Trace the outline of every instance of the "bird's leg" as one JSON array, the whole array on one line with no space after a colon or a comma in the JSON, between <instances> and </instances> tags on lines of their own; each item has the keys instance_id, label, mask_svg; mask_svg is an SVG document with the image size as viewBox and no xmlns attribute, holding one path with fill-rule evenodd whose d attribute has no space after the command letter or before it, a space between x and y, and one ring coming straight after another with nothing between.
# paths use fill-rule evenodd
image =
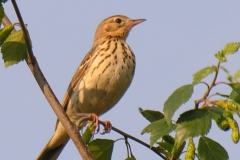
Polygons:
<instances>
[{"instance_id":1,"label":"bird's leg","mask_svg":"<svg viewBox=\"0 0 240 160\"><path fill-rule=\"evenodd\" d=\"M81 117L81 118L76 121L75 124L78 128L81 128L82 123L89 120L92 120L97 127L96 128L93 132L94 135L96 129L96 133L98 133L100 129L99 119L97 115L92 113L79 113L75 112L74 115Z\"/></svg>"}]
</instances>

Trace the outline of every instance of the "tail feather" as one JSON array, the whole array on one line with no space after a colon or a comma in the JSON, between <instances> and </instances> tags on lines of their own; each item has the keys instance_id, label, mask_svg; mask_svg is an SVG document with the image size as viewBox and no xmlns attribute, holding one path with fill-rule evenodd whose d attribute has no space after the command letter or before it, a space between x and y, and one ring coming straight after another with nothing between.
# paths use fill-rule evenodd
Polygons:
<instances>
[{"instance_id":1,"label":"tail feather","mask_svg":"<svg viewBox=\"0 0 240 160\"><path fill-rule=\"evenodd\" d=\"M47 148L43 150L38 157L37 160L56 160L62 151L66 144L67 143L63 144L53 149L49 150L47 149L49 148L44 147Z\"/></svg>"},{"instance_id":2,"label":"tail feather","mask_svg":"<svg viewBox=\"0 0 240 160\"><path fill-rule=\"evenodd\" d=\"M55 148L51 149L50 150L47 144L44 149L42 151L37 158L37 160L56 160L62 151L66 144L67 144L68 140L66 142ZM49 143L51 141L50 139Z\"/></svg>"},{"instance_id":3,"label":"tail feather","mask_svg":"<svg viewBox=\"0 0 240 160\"><path fill-rule=\"evenodd\" d=\"M69 139L69 137L65 129L61 124L62 123L58 123L56 130L52 137L46 145L42 151L39 155L37 159L38 160L56 160L60 154L67 143Z\"/></svg>"}]
</instances>

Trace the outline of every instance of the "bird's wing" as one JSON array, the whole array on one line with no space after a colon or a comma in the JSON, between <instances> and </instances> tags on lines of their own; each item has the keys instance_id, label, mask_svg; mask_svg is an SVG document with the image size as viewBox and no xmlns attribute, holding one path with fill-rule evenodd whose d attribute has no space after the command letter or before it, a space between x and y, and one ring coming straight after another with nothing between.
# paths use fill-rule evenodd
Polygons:
<instances>
[{"instance_id":1,"label":"bird's wing","mask_svg":"<svg viewBox=\"0 0 240 160\"><path fill-rule=\"evenodd\" d=\"M85 74L85 73L89 66L90 63L91 65L92 60L91 58L95 52L95 50L97 47L98 46L94 46L88 53L84 58L80 65L74 74L70 83L64 97L62 102L62 106L65 110L66 112L68 104L71 97L73 93L76 88L77 84L78 84ZM55 127L55 131L58 125L59 121L57 118L56 126Z\"/></svg>"}]
</instances>

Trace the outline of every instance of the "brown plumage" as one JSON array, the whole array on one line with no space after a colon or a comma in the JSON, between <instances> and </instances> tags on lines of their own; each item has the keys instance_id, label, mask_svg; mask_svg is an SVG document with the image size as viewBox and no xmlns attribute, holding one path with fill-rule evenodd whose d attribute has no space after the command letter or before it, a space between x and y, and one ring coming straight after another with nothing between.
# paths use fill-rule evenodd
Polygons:
<instances>
[{"instance_id":1,"label":"brown plumage","mask_svg":"<svg viewBox=\"0 0 240 160\"><path fill-rule=\"evenodd\" d=\"M92 48L85 57L75 73L71 81L63 100L62 105L65 109L67 114L73 122L75 122L82 117L75 113L93 113L99 116L111 109L121 98L130 85L134 74L135 66L135 57L132 51L125 41L132 27L144 21L144 19L132 20L125 16L120 15L116 15L103 20L99 25L96 31ZM61 123L57 119L57 122L54 134L38 157L37 160L56 160L69 139L69 137ZM80 129L83 126L79 126Z\"/></svg>"}]
</instances>

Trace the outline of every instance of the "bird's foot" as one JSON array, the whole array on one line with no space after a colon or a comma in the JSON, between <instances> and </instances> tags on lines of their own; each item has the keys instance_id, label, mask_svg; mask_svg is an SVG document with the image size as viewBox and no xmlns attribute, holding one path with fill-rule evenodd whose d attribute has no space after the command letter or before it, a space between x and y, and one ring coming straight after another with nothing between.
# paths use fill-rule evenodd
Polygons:
<instances>
[{"instance_id":1,"label":"bird's foot","mask_svg":"<svg viewBox=\"0 0 240 160\"><path fill-rule=\"evenodd\" d=\"M93 121L96 126L96 127L92 134L97 134L98 133L100 129L100 125L98 116L95 114L91 113L90 117L91 117Z\"/></svg>"},{"instance_id":2,"label":"bird's foot","mask_svg":"<svg viewBox=\"0 0 240 160\"><path fill-rule=\"evenodd\" d=\"M96 127L92 134L97 134L100 130L100 126L99 119L97 115L93 113L73 113L77 116L78 116L82 117L75 122L75 123L78 128L82 128L83 124L85 124L85 121L92 120L94 123ZM111 125L110 121L105 121L104 124L104 131L101 133L100 134L110 133L111 129L112 129L112 125Z\"/></svg>"},{"instance_id":3,"label":"bird's foot","mask_svg":"<svg viewBox=\"0 0 240 160\"><path fill-rule=\"evenodd\" d=\"M104 124L104 131L101 133L99 134L103 134L102 135L107 133L111 133L110 132L112 129L112 125L110 121L105 121Z\"/></svg>"},{"instance_id":4,"label":"bird's foot","mask_svg":"<svg viewBox=\"0 0 240 160\"><path fill-rule=\"evenodd\" d=\"M96 128L93 132L94 135L96 129L96 133L98 133L100 129L99 119L97 115L92 113L75 113L73 114L79 117L82 117L75 122L76 128L77 126L79 130L80 129L84 126L85 126L86 122L90 120L92 120L94 123L96 127Z\"/></svg>"}]
</instances>

